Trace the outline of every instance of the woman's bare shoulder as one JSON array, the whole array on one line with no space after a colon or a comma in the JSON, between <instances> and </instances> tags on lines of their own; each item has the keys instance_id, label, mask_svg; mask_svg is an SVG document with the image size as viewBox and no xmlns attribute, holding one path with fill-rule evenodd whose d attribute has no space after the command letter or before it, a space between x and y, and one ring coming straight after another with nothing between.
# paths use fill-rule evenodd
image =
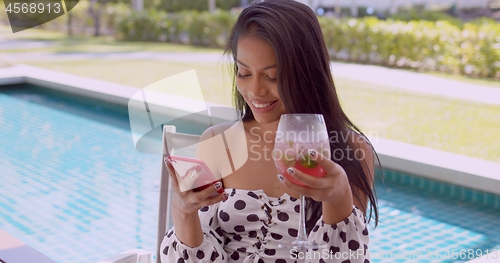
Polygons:
<instances>
[{"instance_id":1,"label":"woman's bare shoulder","mask_svg":"<svg viewBox=\"0 0 500 263\"><path fill-rule=\"evenodd\" d=\"M234 127L240 123L242 122L240 121L232 121L228 122L225 122L214 125L205 130L201 135L201 138L199 139L203 140L211 137L215 137L217 135L229 130L230 131L232 127Z\"/></svg>"}]
</instances>

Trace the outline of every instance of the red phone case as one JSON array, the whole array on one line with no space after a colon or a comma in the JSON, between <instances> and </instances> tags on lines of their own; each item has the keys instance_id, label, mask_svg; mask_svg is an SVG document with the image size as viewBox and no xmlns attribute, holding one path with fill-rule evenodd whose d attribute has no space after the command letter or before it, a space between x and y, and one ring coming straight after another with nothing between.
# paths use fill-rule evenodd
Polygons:
<instances>
[{"instance_id":1,"label":"red phone case","mask_svg":"<svg viewBox=\"0 0 500 263\"><path fill-rule=\"evenodd\" d=\"M181 191L193 189L193 191L200 191L208 187L218 181L208 167L205 162L200 159L180 156L173 156L173 155L168 158L168 160L172 165L177 173L179 183L182 180L186 180L188 175L196 178L189 189L184 186L183 190L181 186ZM218 191L220 193L224 192L222 186Z\"/></svg>"}]
</instances>

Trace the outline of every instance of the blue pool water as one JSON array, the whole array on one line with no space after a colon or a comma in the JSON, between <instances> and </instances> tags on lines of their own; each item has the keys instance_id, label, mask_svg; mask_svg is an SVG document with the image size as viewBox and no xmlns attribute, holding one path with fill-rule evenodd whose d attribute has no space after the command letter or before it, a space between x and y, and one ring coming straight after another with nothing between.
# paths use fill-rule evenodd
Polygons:
<instances>
[{"instance_id":1,"label":"blue pool water","mask_svg":"<svg viewBox=\"0 0 500 263\"><path fill-rule=\"evenodd\" d=\"M154 191L154 181L158 179L161 162L161 156L140 153L134 149L126 108L27 85L0 87L0 228L28 244L58 262L86 263L96 261L132 248L142 248L155 251L158 192ZM385 171L385 183L377 182L380 211L380 222L378 227L372 231L371 249L374 256L373 262L464 262L471 258L470 254L461 254L470 258L460 258L460 249L468 249L475 253L500 248L500 197L476 192L389 171Z\"/></svg>"},{"instance_id":2,"label":"blue pool water","mask_svg":"<svg viewBox=\"0 0 500 263\"><path fill-rule=\"evenodd\" d=\"M40 90L33 87L0 88L0 168L1 172L0 215L0 228L23 241L58 262L94 262L131 248L140 247L153 251L155 245L158 193L149 190L160 171L160 156L142 154L135 150L129 127L127 112L123 108L59 95L53 92Z\"/></svg>"},{"instance_id":3,"label":"blue pool water","mask_svg":"<svg viewBox=\"0 0 500 263\"><path fill-rule=\"evenodd\" d=\"M487 251L494 252L500 263L500 197L494 195L471 190L392 171L385 171L385 181L377 183L377 187L380 209L380 223L376 230L372 231L371 250L378 257L373 262L463 262L476 258Z\"/></svg>"}]
</instances>

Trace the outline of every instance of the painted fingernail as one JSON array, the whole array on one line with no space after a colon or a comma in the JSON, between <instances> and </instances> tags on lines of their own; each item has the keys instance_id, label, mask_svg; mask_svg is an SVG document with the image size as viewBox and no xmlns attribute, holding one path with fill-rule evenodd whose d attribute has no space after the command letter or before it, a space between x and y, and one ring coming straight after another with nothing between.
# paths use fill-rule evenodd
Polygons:
<instances>
[{"instance_id":1,"label":"painted fingernail","mask_svg":"<svg viewBox=\"0 0 500 263\"><path fill-rule=\"evenodd\" d=\"M218 189L222 186L222 183L220 182L218 182L214 184L215 188Z\"/></svg>"},{"instance_id":2,"label":"painted fingernail","mask_svg":"<svg viewBox=\"0 0 500 263\"><path fill-rule=\"evenodd\" d=\"M308 152L311 157L317 156L316 155L316 151L313 149L309 149Z\"/></svg>"},{"instance_id":3,"label":"painted fingernail","mask_svg":"<svg viewBox=\"0 0 500 263\"><path fill-rule=\"evenodd\" d=\"M293 175L294 171L295 170L291 167L289 167L288 169L287 167L287 172L291 175Z\"/></svg>"},{"instance_id":4,"label":"painted fingernail","mask_svg":"<svg viewBox=\"0 0 500 263\"><path fill-rule=\"evenodd\" d=\"M278 174L277 176L280 181L283 181L284 178L283 177L281 174Z\"/></svg>"},{"instance_id":5,"label":"painted fingernail","mask_svg":"<svg viewBox=\"0 0 500 263\"><path fill-rule=\"evenodd\" d=\"M167 164L167 157L164 157L164 163Z\"/></svg>"}]
</instances>

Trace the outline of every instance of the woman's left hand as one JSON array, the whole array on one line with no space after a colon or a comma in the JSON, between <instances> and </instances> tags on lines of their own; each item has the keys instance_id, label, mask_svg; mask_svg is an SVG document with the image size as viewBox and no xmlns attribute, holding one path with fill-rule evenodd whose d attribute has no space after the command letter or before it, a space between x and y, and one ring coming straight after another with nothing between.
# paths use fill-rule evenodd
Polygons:
<instances>
[{"instance_id":1,"label":"woman's left hand","mask_svg":"<svg viewBox=\"0 0 500 263\"><path fill-rule=\"evenodd\" d=\"M347 189L349 194L351 193L348 179L346 173L342 167L323 155L315 151L310 151L309 155L311 160L315 162L323 168L326 173L323 177L316 177L305 173L295 168L290 167L287 171L289 175L305 184L307 186L302 186L294 183L281 175L277 176L283 184L293 191L299 194L313 199L320 202L327 202L336 200L340 197L345 194Z\"/></svg>"},{"instance_id":2,"label":"woman's left hand","mask_svg":"<svg viewBox=\"0 0 500 263\"><path fill-rule=\"evenodd\" d=\"M315 177L300 171L294 168L288 172L291 176L305 184L307 186L302 186L294 183L279 174L278 177L283 184L293 191L306 197L310 197L316 201L322 202L322 221L328 224L335 224L345 219L352 213L353 205L353 198L347 175L345 171L342 167L323 155L319 154L315 151L310 152L310 158L323 168L327 173L321 177Z\"/></svg>"}]
</instances>

